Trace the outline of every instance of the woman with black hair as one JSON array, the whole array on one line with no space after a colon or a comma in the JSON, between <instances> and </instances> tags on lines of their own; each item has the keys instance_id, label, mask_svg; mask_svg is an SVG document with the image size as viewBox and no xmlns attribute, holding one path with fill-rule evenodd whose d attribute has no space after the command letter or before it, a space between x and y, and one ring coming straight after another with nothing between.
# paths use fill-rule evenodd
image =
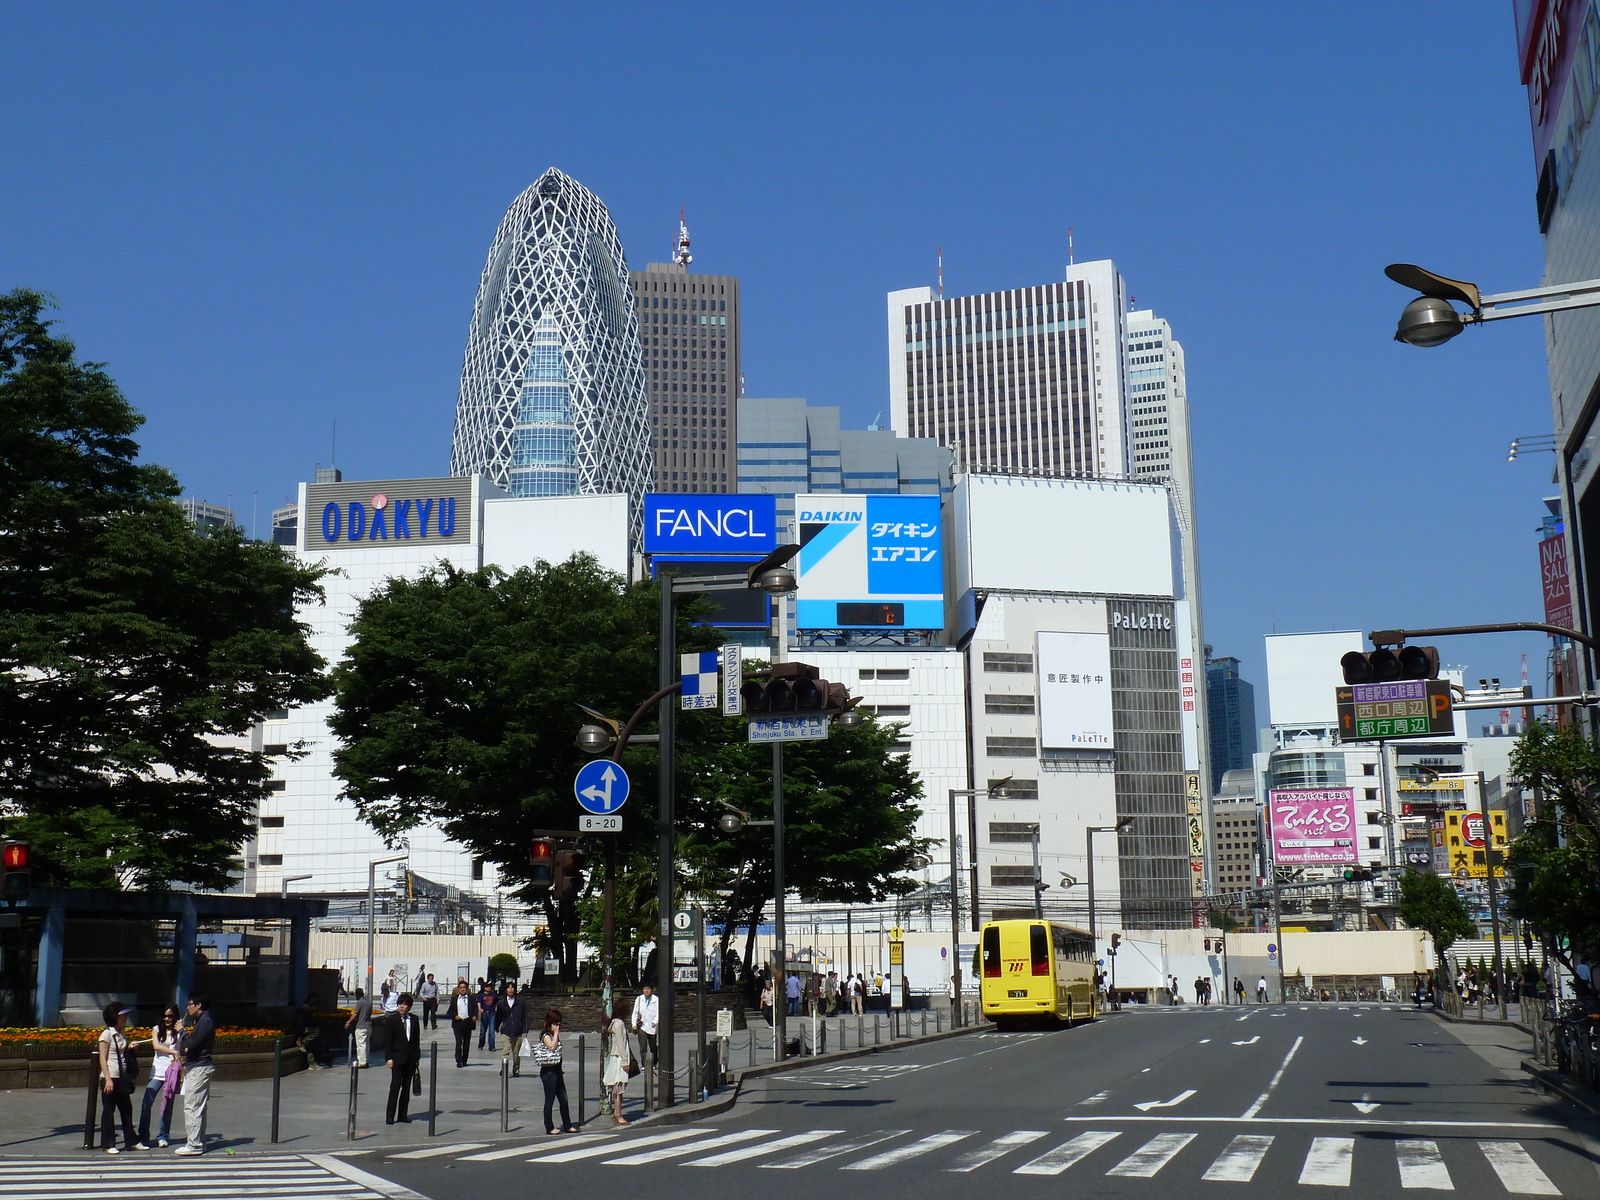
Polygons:
<instances>
[{"instance_id":1,"label":"woman with black hair","mask_svg":"<svg viewBox=\"0 0 1600 1200\"><path fill-rule=\"evenodd\" d=\"M544 1091L544 1118L547 1134L553 1135L558 1132L553 1122L553 1108L558 1099L562 1121L560 1133L578 1132L578 1128L571 1120L563 1072L560 1033L562 1015L559 1010L549 1009L545 1017L542 1030L534 1056L540 1068L540 1076Z\"/></svg>"},{"instance_id":2,"label":"woman with black hair","mask_svg":"<svg viewBox=\"0 0 1600 1200\"><path fill-rule=\"evenodd\" d=\"M106 1005L103 1011L104 1026L97 1043L101 1093L101 1143L107 1154L117 1154L121 1152L116 1143L115 1119L120 1118L125 1149L131 1150L143 1148L135 1137L132 1114L131 1097L137 1069L130 1042L124 1031L132 1009L114 1001Z\"/></svg>"}]
</instances>

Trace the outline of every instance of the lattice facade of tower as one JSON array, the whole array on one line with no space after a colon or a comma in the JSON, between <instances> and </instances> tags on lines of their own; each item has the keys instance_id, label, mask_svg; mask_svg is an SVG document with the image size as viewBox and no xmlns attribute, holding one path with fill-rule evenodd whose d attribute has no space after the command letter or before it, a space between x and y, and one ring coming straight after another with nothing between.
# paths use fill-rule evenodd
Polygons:
<instances>
[{"instance_id":1,"label":"lattice facade of tower","mask_svg":"<svg viewBox=\"0 0 1600 1200\"><path fill-rule=\"evenodd\" d=\"M531 437L528 422L520 422L535 344L559 338L564 371L571 426L570 472L558 473L565 494L625 493L630 497L632 538L637 547L642 533L642 498L652 478L649 412L637 314L628 284L629 272L622 246L606 207L589 189L552 167L514 201L499 225L482 274L464 356L450 466L452 475L480 473L515 495L516 478L539 479L540 494L552 494L558 475L542 469L547 438Z\"/></svg>"}]
</instances>

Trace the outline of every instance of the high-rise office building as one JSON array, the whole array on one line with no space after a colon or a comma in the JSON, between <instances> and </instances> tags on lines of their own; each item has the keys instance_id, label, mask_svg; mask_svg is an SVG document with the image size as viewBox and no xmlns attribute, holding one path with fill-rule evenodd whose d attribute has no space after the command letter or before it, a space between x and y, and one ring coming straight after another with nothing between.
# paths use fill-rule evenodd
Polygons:
<instances>
[{"instance_id":1,"label":"high-rise office building","mask_svg":"<svg viewBox=\"0 0 1600 1200\"><path fill-rule=\"evenodd\" d=\"M887 296L892 427L905 437L930 437L955 450L958 470L995 470L1063 476L1123 479L1129 472L1125 403L1125 287L1112 262L1108 260L1068 266L1064 282L964 297L942 298L926 287L895 291Z\"/></svg>"},{"instance_id":2,"label":"high-rise office building","mask_svg":"<svg viewBox=\"0 0 1600 1200\"><path fill-rule=\"evenodd\" d=\"M192 524L201 529L221 529L237 524L233 508L214 504L195 498L188 498L178 501L178 506Z\"/></svg>"},{"instance_id":3,"label":"high-rise office building","mask_svg":"<svg viewBox=\"0 0 1600 1200\"><path fill-rule=\"evenodd\" d=\"M632 273L631 286L638 309L650 415L654 491L716 493L737 491L737 404L741 376L739 282L735 276L690 273L689 233L681 220L671 263L649 263L645 270Z\"/></svg>"},{"instance_id":4,"label":"high-rise office building","mask_svg":"<svg viewBox=\"0 0 1600 1200\"><path fill-rule=\"evenodd\" d=\"M514 201L501 221L483 269L464 356L450 467L453 476L479 473L514 496L623 493L631 497L636 542L640 528L642 495L651 482L650 426L638 317L627 282L630 272L609 211L591 191L552 167Z\"/></svg>"},{"instance_id":5,"label":"high-rise office building","mask_svg":"<svg viewBox=\"0 0 1600 1200\"><path fill-rule=\"evenodd\" d=\"M1220 790L1225 772L1251 767L1256 750L1257 734L1253 685L1239 676L1240 661L1235 657L1211 658L1208 653L1205 661L1206 709L1210 750L1210 765L1213 795Z\"/></svg>"}]
</instances>

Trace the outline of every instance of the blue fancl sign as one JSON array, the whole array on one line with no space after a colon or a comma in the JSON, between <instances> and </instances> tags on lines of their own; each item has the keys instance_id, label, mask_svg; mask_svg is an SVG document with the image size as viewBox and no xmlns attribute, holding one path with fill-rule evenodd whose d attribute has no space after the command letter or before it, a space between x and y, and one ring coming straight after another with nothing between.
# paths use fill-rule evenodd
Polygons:
<instances>
[{"instance_id":1,"label":"blue fancl sign","mask_svg":"<svg viewBox=\"0 0 1600 1200\"><path fill-rule=\"evenodd\" d=\"M645 495L644 549L649 553L677 553L754 556L764 556L776 548L776 498L769 495L692 495L654 493Z\"/></svg>"}]
</instances>

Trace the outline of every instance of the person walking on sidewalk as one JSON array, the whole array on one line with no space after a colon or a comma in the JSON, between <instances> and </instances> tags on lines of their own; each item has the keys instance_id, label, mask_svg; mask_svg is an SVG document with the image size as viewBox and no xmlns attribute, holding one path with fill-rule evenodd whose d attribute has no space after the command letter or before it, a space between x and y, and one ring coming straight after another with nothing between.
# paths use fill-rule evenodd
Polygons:
<instances>
[{"instance_id":1,"label":"person walking on sidewalk","mask_svg":"<svg viewBox=\"0 0 1600 1200\"><path fill-rule=\"evenodd\" d=\"M152 1071L144 1093L138 1127L138 1142L146 1149L151 1148L150 1131L152 1113L158 1098L161 1104L159 1134L154 1146L165 1148L170 1143L171 1120L181 1072L177 1062L178 1024L181 1017L176 1007L168 1005L152 1032L152 1036L148 1041L153 1053Z\"/></svg>"},{"instance_id":2,"label":"person walking on sidewalk","mask_svg":"<svg viewBox=\"0 0 1600 1200\"><path fill-rule=\"evenodd\" d=\"M520 1076L520 1051L529 1027L529 1018L524 999L517 994L516 982L506 982L504 992L495 1009L495 1021L504 1044L503 1056L509 1058L512 1076Z\"/></svg>"},{"instance_id":3,"label":"person walking on sidewalk","mask_svg":"<svg viewBox=\"0 0 1600 1200\"><path fill-rule=\"evenodd\" d=\"M628 1067L632 1058L632 1049L626 1025L619 1016L614 1016L605 1026L604 1056L601 1083L611 1096L613 1109L613 1122L619 1126L630 1124L622 1115L623 1096L629 1077Z\"/></svg>"},{"instance_id":4,"label":"person walking on sidewalk","mask_svg":"<svg viewBox=\"0 0 1600 1200\"><path fill-rule=\"evenodd\" d=\"M1236 1003L1243 1005L1246 1001L1245 988L1241 979L1235 977L1233 984L1233 989L1236 999Z\"/></svg>"},{"instance_id":5,"label":"person walking on sidewalk","mask_svg":"<svg viewBox=\"0 0 1600 1200\"><path fill-rule=\"evenodd\" d=\"M578 1132L578 1127L572 1123L563 1072L560 1033L562 1015L559 1010L549 1009L545 1017L539 1041L534 1056L540 1067L540 1076L544 1091L544 1119L548 1136L558 1132L553 1122L553 1108L558 1100L562 1121L560 1133Z\"/></svg>"},{"instance_id":6,"label":"person walking on sidewalk","mask_svg":"<svg viewBox=\"0 0 1600 1200\"><path fill-rule=\"evenodd\" d=\"M422 1019L425 1028L438 1029L439 986L432 973L428 973L416 992L422 1003Z\"/></svg>"},{"instance_id":7,"label":"person walking on sidewalk","mask_svg":"<svg viewBox=\"0 0 1600 1200\"><path fill-rule=\"evenodd\" d=\"M135 1137L132 1118L131 1097L137 1070L131 1043L125 1032L128 1017L134 1010L112 1001L103 1010L104 1026L97 1044L101 1098L101 1144L107 1154L122 1153L116 1143L116 1119L120 1119L125 1149L132 1150L145 1148Z\"/></svg>"},{"instance_id":8,"label":"person walking on sidewalk","mask_svg":"<svg viewBox=\"0 0 1600 1200\"><path fill-rule=\"evenodd\" d=\"M199 1155L204 1153L204 1140L213 1068L212 1054L215 1037L215 1022L207 1006L207 997L202 993L195 993L188 998L186 1006L188 1021L179 1043L180 1055L183 1066L182 1093L184 1104L186 1142L174 1152L179 1155Z\"/></svg>"},{"instance_id":9,"label":"person walking on sidewalk","mask_svg":"<svg viewBox=\"0 0 1600 1200\"><path fill-rule=\"evenodd\" d=\"M489 982L484 980L476 997L479 1024L478 1049L483 1051L487 1040L487 1050L493 1052L496 1048L496 1029L495 1014L497 999Z\"/></svg>"},{"instance_id":10,"label":"person walking on sidewalk","mask_svg":"<svg viewBox=\"0 0 1600 1200\"><path fill-rule=\"evenodd\" d=\"M372 998L367 997L363 988L357 987L355 993L355 1005L351 1016L344 1027L347 1033L354 1031L354 1059L357 1068L367 1068L369 1063L372 1023Z\"/></svg>"},{"instance_id":11,"label":"person walking on sidewalk","mask_svg":"<svg viewBox=\"0 0 1600 1200\"><path fill-rule=\"evenodd\" d=\"M412 995L407 991L398 995L396 1012L386 1017L387 1066L392 1070L385 1112L385 1124L409 1123L408 1110L412 1079L420 1067L420 1018L412 1014Z\"/></svg>"},{"instance_id":12,"label":"person walking on sidewalk","mask_svg":"<svg viewBox=\"0 0 1600 1200\"><path fill-rule=\"evenodd\" d=\"M798 976L791 972L787 976L786 986L787 1004L787 1016L799 1016L799 1004L801 992L801 986Z\"/></svg>"},{"instance_id":13,"label":"person walking on sidewalk","mask_svg":"<svg viewBox=\"0 0 1600 1200\"><path fill-rule=\"evenodd\" d=\"M1263 1004L1267 1003L1268 992L1265 977L1260 976L1256 988L1256 993L1257 1003Z\"/></svg>"},{"instance_id":14,"label":"person walking on sidewalk","mask_svg":"<svg viewBox=\"0 0 1600 1200\"><path fill-rule=\"evenodd\" d=\"M657 1060L658 1054L657 1036L659 1027L660 1003L651 986L647 984L642 987L641 995L634 1002L631 1019L632 1028L639 1034L641 1058L647 1057L653 1062Z\"/></svg>"},{"instance_id":15,"label":"person walking on sidewalk","mask_svg":"<svg viewBox=\"0 0 1600 1200\"><path fill-rule=\"evenodd\" d=\"M864 995L865 988L864 981L859 971L854 977L849 980L849 995L852 1015L859 1017L863 1015Z\"/></svg>"},{"instance_id":16,"label":"person walking on sidewalk","mask_svg":"<svg viewBox=\"0 0 1600 1200\"><path fill-rule=\"evenodd\" d=\"M458 984L449 1002L449 1014L455 1041L456 1068L467 1067L473 1029L478 1011L475 1000L469 993L468 985L463 979Z\"/></svg>"}]
</instances>

